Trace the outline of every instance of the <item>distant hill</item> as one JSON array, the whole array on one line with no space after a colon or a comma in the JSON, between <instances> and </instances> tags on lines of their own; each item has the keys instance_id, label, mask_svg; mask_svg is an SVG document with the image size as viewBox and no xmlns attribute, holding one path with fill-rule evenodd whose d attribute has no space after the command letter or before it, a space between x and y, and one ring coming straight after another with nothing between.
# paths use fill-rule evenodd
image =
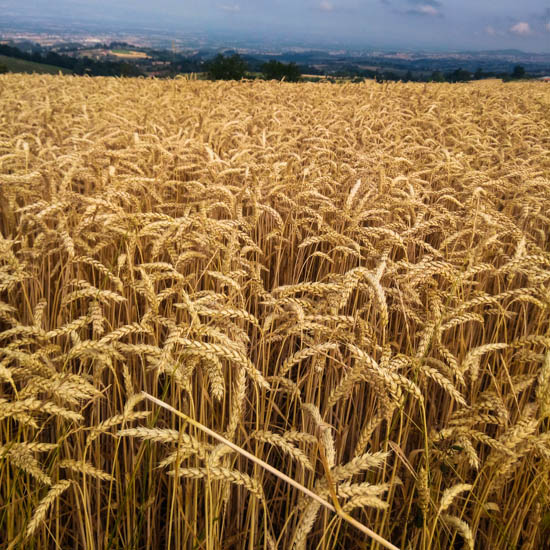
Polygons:
<instances>
[{"instance_id":1,"label":"distant hill","mask_svg":"<svg viewBox=\"0 0 550 550\"><path fill-rule=\"evenodd\" d=\"M60 70L64 74L73 74L70 70L51 65L33 62L8 56L0 55L0 65L6 66L10 72L25 73L53 74L57 74Z\"/></svg>"}]
</instances>

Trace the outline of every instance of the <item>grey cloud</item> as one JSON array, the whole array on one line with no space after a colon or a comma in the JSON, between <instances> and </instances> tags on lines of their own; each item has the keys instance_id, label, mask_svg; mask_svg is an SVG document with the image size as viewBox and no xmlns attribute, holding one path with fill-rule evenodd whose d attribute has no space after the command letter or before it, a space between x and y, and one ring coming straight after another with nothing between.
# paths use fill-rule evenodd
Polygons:
<instances>
[{"instance_id":1,"label":"grey cloud","mask_svg":"<svg viewBox=\"0 0 550 550\"><path fill-rule=\"evenodd\" d=\"M401 7L394 8L394 12L398 14L405 15L431 17L443 17L442 4L440 0L401 0ZM390 0L380 0L382 4L389 6L394 5Z\"/></svg>"},{"instance_id":2,"label":"grey cloud","mask_svg":"<svg viewBox=\"0 0 550 550\"><path fill-rule=\"evenodd\" d=\"M324 0L319 3L318 10L326 12L330 12L334 10L334 6L331 1L330 3L328 0Z\"/></svg>"},{"instance_id":3,"label":"grey cloud","mask_svg":"<svg viewBox=\"0 0 550 550\"><path fill-rule=\"evenodd\" d=\"M240 11L240 6L237 4L217 4L219 5L217 7L221 10L226 12L235 13Z\"/></svg>"},{"instance_id":4,"label":"grey cloud","mask_svg":"<svg viewBox=\"0 0 550 550\"><path fill-rule=\"evenodd\" d=\"M443 15L439 8L431 4L424 3L417 6L413 8L409 9L404 12L408 15L422 16L429 17L442 17Z\"/></svg>"},{"instance_id":5,"label":"grey cloud","mask_svg":"<svg viewBox=\"0 0 550 550\"><path fill-rule=\"evenodd\" d=\"M431 6L437 8L441 7L442 3L438 0L408 0L408 3L416 5L427 6Z\"/></svg>"}]
</instances>

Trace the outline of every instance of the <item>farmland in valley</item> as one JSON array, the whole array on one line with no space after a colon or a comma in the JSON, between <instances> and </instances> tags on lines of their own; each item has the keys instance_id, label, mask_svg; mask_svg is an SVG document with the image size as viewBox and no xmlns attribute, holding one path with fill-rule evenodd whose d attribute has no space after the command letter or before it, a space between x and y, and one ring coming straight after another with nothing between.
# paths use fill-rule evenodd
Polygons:
<instances>
[{"instance_id":1,"label":"farmland in valley","mask_svg":"<svg viewBox=\"0 0 550 550\"><path fill-rule=\"evenodd\" d=\"M114 49L109 51L110 54L118 57L132 59L145 59L149 57L146 53L139 51L130 50L126 49Z\"/></svg>"},{"instance_id":2,"label":"farmland in valley","mask_svg":"<svg viewBox=\"0 0 550 550\"><path fill-rule=\"evenodd\" d=\"M538 549L550 538L550 217L550 86L540 83L430 84L219 82L7 74L0 77L0 549L66 548L123 549L379 548L346 518L350 516L401 549ZM201 430L197 422L219 434L343 511L338 514ZM149 399L143 391L188 417L191 423Z\"/></svg>"}]
</instances>

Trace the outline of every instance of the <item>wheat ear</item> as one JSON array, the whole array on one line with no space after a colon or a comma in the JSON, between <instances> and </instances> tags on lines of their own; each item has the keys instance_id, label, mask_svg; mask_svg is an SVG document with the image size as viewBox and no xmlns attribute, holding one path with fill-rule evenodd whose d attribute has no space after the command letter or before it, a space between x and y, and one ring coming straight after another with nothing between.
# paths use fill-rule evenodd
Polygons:
<instances>
[{"instance_id":1,"label":"wheat ear","mask_svg":"<svg viewBox=\"0 0 550 550\"><path fill-rule=\"evenodd\" d=\"M380 544L390 550L399 550L399 548L344 512L336 500L333 505L318 495L286 475L250 453L198 422L164 402L143 391L141 395L147 399L161 407L175 414L189 423L247 458L313 499L326 508L332 511Z\"/></svg>"}]
</instances>

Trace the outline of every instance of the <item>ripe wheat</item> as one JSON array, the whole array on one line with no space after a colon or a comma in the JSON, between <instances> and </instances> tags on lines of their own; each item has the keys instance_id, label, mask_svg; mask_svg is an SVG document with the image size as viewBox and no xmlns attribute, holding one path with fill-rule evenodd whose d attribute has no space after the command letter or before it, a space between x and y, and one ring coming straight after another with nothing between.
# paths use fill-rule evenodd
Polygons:
<instances>
[{"instance_id":1,"label":"ripe wheat","mask_svg":"<svg viewBox=\"0 0 550 550\"><path fill-rule=\"evenodd\" d=\"M404 84L306 84L93 78L7 74L0 81L0 549L47 548L361 548L370 545L358 523L400 548L540 548L548 538L550 450L550 268L550 87L538 83ZM231 448L196 429L201 424L233 444ZM272 468L262 468L235 451L244 450ZM173 408L156 408L141 391Z\"/></svg>"}]
</instances>

